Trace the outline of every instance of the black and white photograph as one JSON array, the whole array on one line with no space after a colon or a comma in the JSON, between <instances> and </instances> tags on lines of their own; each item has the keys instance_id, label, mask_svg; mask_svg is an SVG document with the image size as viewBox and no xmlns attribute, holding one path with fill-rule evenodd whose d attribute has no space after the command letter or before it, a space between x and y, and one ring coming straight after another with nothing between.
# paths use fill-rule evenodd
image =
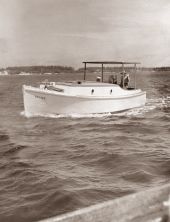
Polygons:
<instances>
[{"instance_id":1,"label":"black and white photograph","mask_svg":"<svg viewBox=\"0 0 170 222\"><path fill-rule=\"evenodd\" d=\"M0 0L0 222L170 222L170 0L33 0Z\"/></svg>"}]
</instances>

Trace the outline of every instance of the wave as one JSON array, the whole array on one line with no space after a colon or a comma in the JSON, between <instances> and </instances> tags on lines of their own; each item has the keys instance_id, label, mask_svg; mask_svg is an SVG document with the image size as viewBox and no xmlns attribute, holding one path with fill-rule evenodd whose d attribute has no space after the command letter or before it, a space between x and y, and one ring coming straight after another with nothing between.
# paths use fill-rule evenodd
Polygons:
<instances>
[{"instance_id":1,"label":"wave","mask_svg":"<svg viewBox=\"0 0 170 222\"><path fill-rule=\"evenodd\" d=\"M9 144L10 146L10 148L5 151L4 154L5 155L13 154L19 152L19 151L29 147L22 145Z\"/></svg>"},{"instance_id":2,"label":"wave","mask_svg":"<svg viewBox=\"0 0 170 222\"><path fill-rule=\"evenodd\" d=\"M0 132L0 141L10 140L9 139L9 135L5 134Z\"/></svg>"},{"instance_id":3,"label":"wave","mask_svg":"<svg viewBox=\"0 0 170 222\"><path fill-rule=\"evenodd\" d=\"M154 177L154 175L144 170L138 170L134 171L127 173L124 175L122 175L122 178L125 180L137 183L149 183Z\"/></svg>"}]
</instances>

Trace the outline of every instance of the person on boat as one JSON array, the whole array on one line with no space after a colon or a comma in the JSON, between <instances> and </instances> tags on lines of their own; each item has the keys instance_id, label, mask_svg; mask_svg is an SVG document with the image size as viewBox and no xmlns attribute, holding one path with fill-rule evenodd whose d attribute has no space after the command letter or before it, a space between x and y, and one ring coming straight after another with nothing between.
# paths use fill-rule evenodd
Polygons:
<instances>
[{"instance_id":1,"label":"person on boat","mask_svg":"<svg viewBox=\"0 0 170 222\"><path fill-rule=\"evenodd\" d=\"M129 84L130 80L129 74L126 73L126 72L122 72L120 73L121 75L121 81L120 85L123 89L123 87L127 88Z\"/></svg>"},{"instance_id":2,"label":"person on boat","mask_svg":"<svg viewBox=\"0 0 170 222\"><path fill-rule=\"evenodd\" d=\"M130 81L130 79L129 74L125 73L124 78L124 85L127 89Z\"/></svg>"},{"instance_id":3,"label":"person on boat","mask_svg":"<svg viewBox=\"0 0 170 222\"><path fill-rule=\"evenodd\" d=\"M122 87L123 88L124 83L123 85L125 72L122 72L120 73L121 77L120 87Z\"/></svg>"},{"instance_id":4,"label":"person on boat","mask_svg":"<svg viewBox=\"0 0 170 222\"><path fill-rule=\"evenodd\" d=\"M97 76L96 81L99 82L101 81L101 77Z\"/></svg>"},{"instance_id":5,"label":"person on boat","mask_svg":"<svg viewBox=\"0 0 170 222\"><path fill-rule=\"evenodd\" d=\"M109 83L113 84L117 84L117 75L110 75L109 78Z\"/></svg>"},{"instance_id":6,"label":"person on boat","mask_svg":"<svg viewBox=\"0 0 170 222\"><path fill-rule=\"evenodd\" d=\"M49 84L49 83L48 79L46 79L42 82L44 85L44 89L47 89Z\"/></svg>"}]
</instances>

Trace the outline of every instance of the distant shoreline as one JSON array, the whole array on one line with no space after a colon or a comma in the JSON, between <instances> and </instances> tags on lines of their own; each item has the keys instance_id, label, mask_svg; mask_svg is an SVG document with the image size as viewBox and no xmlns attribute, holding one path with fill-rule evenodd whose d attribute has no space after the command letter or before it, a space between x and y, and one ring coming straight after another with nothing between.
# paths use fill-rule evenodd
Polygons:
<instances>
[{"instance_id":1,"label":"distant shoreline","mask_svg":"<svg viewBox=\"0 0 170 222\"><path fill-rule=\"evenodd\" d=\"M80 67L82 68L74 69L73 67L69 66L17 66L15 67L0 68L0 75L11 75L15 74L22 75L31 75L29 74L35 75L39 74L46 75L66 73L84 72L84 68ZM138 66L137 71L157 72L165 72L170 71L170 67L156 67L152 68L148 67L139 67ZM117 72L121 71L121 67L104 67L104 71L109 72ZM100 67L89 67L86 69L90 72L95 73L99 73L100 71L99 72ZM126 67L126 70L130 72L131 71L133 67Z\"/></svg>"}]
</instances>

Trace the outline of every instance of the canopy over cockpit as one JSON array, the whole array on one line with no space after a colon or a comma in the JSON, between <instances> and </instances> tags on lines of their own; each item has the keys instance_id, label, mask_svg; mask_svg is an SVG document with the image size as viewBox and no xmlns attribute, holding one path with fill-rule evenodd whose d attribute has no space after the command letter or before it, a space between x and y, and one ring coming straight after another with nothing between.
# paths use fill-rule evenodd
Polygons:
<instances>
[{"instance_id":1,"label":"canopy over cockpit","mask_svg":"<svg viewBox=\"0 0 170 222\"><path fill-rule=\"evenodd\" d=\"M135 84L134 88L136 88L136 74L137 64L141 64L138 62L132 62L116 61L85 61L83 62L84 64L84 81L86 78L87 64L94 64L101 65L101 69L102 81L103 83L104 69L104 65L121 65L122 67L122 72L126 71L125 70L124 67L125 69L125 65L134 65L135 75Z\"/></svg>"},{"instance_id":2,"label":"canopy over cockpit","mask_svg":"<svg viewBox=\"0 0 170 222\"><path fill-rule=\"evenodd\" d=\"M138 62L122 62L118 61L120 62L114 61L85 61L82 63L91 64L123 64L121 65L126 64L124 65L133 64L141 64Z\"/></svg>"}]
</instances>

